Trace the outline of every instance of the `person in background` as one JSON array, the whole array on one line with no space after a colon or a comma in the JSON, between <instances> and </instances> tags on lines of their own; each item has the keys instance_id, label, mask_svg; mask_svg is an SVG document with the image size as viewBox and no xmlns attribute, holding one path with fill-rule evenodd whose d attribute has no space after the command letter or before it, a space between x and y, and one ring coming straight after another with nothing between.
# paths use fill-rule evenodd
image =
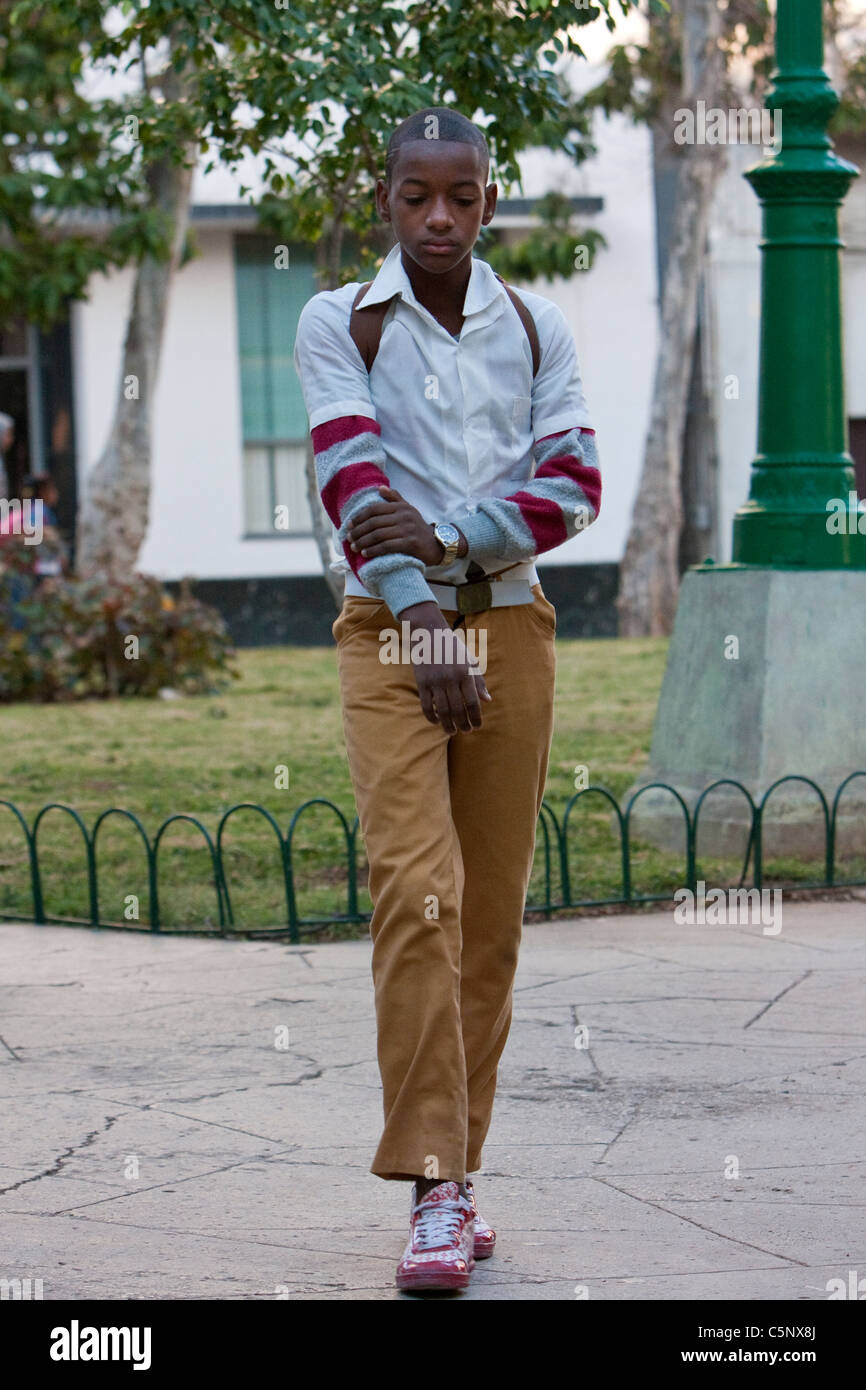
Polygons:
<instances>
[{"instance_id":1,"label":"person in background","mask_svg":"<svg viewBox=\"0 0 866 1390\"><path fill-rule=\"evenodd\" d=\"M58 487L53 477L47 474L40 474L29 480L29 491L35 502L41 503L42 539L35 548L34 571L39 578L53 577L61 574L68 568L68 556L65 544L59 532L56 508L59 497Z\"/></svg>"},{"instance_id":2,"label":"person in background","mask_svg":"<svg viewBox=\"0 0 866 1390\"><path fill-rule=\"evenodd\" d=\"M8 498L9 479L5 463L5 458L14 440L15 432L15 423L13 417L0 411L0 497Z\"/></svg>"},{"instance_id":3,"label":"person in background","mask_svg":"<svg viewBox=\"0 0 866 1390\"><path fill-rule=\"evenodd\" d=\"M35 476L29 480L29 488L33 498L42 501L42 511L43 525L52 527L56 529L58 525L56 510L59 494L56 482L48 473Z\"/></svg>"}]
</instances>

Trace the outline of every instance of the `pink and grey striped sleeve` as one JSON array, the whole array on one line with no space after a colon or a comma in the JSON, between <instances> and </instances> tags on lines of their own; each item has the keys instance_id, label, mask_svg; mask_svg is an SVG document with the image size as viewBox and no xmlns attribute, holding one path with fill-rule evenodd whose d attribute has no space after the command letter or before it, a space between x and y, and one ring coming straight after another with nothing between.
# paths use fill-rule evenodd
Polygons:
<instances>
[{"instance_id":1,"label":"pink and grey striped sleeve","mask_svg":"<svg viewBox=\"0 0 866 1390\"><path fill-rule=\"evenodd\" d=\"M352 519L360 510L379 498L378 488L390 482L383 468L385 460L378 421L367 416L347 415L314 426L311 432L319 490L325 510L338 532L345 556L352 570L370 592L381 597L395 615L412 604L433 600L433 595L424 578L423 561L399 552L366 559L348 545L345 536Z\"/></svg>"},{"instance_id":2,"label":"pink and grey striped sleeve","mask_svg":"<svg viewBox=\"0 0 866 1390\"><path fill-rule=\"evenodd\" d=\"M370 391L368 374L348 333L351 289L347 295L342 292L322 292L308 301L301 314L295 343L295 360L310 421L318 487L325 510L336 529L348 564L367 590L383 600L395 615L412 604L433 601L433 594L424 577L423 561L400 552L365 559L349 548L344 537L354 516L364 507L381 498L377 488L388 483L386 457Z\"/></svg>"},{"instance_id":3,"label":"pink and grey striped sleeve","mask_svg":"<svg viewBox=\"0 0 866 1390\"><path fill-rule=\"evenodd\" d=\"M594 430L577 425L536 439L533 451L536 469L532 479L520 490L501 498L487 497L480 501L474 514L459 523L467 539L469 557L484 566L500 560L512 561L527 559L557 547L590 525L599 515L601 496L601 478Z\"/></svg>"},{"instance_id":4,"label":"pink and grey striped sleeve","mask_svg":"<svg viewBox=\"0 0 866 1390\"><path fill-rule=\"evenodd\" d=\"M540 365L531 390L534 473L520 489L501 497L487 496L477 502L473 514L459 524L467 538L470 558L490 569L495 562L527 560L559 546L590 525L600 513L601 479L595 434L585 399L571 329L558 306L540 296L527 294L537 327L541 349Z\"/></svg>"}]
</instances>

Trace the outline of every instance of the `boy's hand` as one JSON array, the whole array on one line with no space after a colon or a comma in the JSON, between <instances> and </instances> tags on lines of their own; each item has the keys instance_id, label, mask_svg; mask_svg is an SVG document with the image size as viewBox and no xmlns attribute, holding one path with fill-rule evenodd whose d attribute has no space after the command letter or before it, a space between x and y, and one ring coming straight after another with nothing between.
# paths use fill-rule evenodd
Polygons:
<instances>
[{"instance_id":1,"label":"boy's hand","mask_svg":"<svg viewBox=\"0 0 866 1390\"><path fill-rule=\"evenodd\" d=\"M491 699L482 675L477 672L477 664L470 656L461 638L456 636L436 603L429 601L407 607L400 612L398 620L410 622L410 633L424 628L431 633L431 653L436 653L434 632L444 628L451 640L442 644L445 659L441 662L417 663L413 666L423 713L430 723L440 723L448 734L458 730L469 731L480 727L482 722L480 701Z\"/></svg>"},{"instance_id":2,"label":"boy's hand","mask_svg":"<svg viewBox=\"0 0 866 1390\"><path fill-rule=\"evenodd\" d=\"M352 549L360 553L365 559L391 553L401 553L411 555L430 567L441 564L444 551L442 543L436 539L430 524L424 520L419 511L390 486L381 485L378 490L382 499L362 509L350 525L346 538ZM464 555L468 547L462 535L458 554Z\"/></svg>"}]
</instances>

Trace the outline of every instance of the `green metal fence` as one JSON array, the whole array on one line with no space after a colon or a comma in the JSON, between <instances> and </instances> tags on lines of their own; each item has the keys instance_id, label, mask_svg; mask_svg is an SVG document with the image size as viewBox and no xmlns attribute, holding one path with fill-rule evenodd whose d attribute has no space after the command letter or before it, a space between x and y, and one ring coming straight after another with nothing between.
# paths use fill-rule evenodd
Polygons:
<instances>
[{"instance_id":1,"label":"green metal fence","mask_svg":"<svg viewBox=\"0 0 866 1390\"><path fill-rule=\"evenodd\" d=\"M197 817L183 813L171 815L161 823L152 841L136 814L115 806L99 814L90 833L75 808L51 802L39 811L30 827L15 803L0 799L0 808L15 817L26 845L32 907L30 914L0 913L7 920L81 925L81 920L46 913L39 850L39 831L47 812L56 811L68 816L80 830L88 884L88 926L118 925L100 917L97 849L100 829L112 815L126 818L135 827L146 857L149 904L148 929L157 932L164 928L160 909L159 852L167 828L184 821L198 828L209 856L219 931L230 932L235 926L230 890L223 860L224 833L230 818L240 811L254 811L264 818L274 835L285 895L285 921L268 928L250 928L256 932L287 932L294 943L328 925L368 922L370 914L359 911L357 865L359 819L350 823L338 806L323 798L310 798L296 809L284 835L274 815L257 803L243 802L230 807L220 819L215 840ZM818 800L824 832L824 877L816 881L796 884L797 888L863 886L866 878L839 880L836 873L836 829L841 796L856 778L866 778L866 771L855 771L844 779L829 805L820 787L811 779L794 773L776 780L757 804L742 783L730 778L717 779L702 791L691 814L681 794L667 783L651 783L638 789L629 799L624 811L611 791L600 786L581 789L570 799L560 820L546 800L541 806L537 851L543 855L544 901L527 903L526 912L549 914L564 909L669 901L673 893L635 894L632 877L631 817L636 803L650 790L668 791L682 811L685 840L685 871L675 886L697 889L697 838L701 812L709 794L724 786L740 791L750 807L750 828L740 885L744 882L749 863L753 863L752 886L761 891L764 880L763 820L769 799L784 783L799 782L811 788ZM292 854L296 831L302 816L313 806L326 806L337 817L345 843L345 910L322 916L303 916L298 912ZM569 858L569 834L573 809L584 797L602 797L610 806L619 835L621 856L621 895L602 899L573 896ZM864 854L866 850L866 827L864 823Z\"/></svg>"}]
</instances>

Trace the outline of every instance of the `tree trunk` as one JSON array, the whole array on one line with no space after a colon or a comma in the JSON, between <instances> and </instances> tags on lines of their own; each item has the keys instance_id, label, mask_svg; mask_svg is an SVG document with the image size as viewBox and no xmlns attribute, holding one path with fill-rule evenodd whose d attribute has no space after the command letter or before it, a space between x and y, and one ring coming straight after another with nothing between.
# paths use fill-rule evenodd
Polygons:
<instances>
[{"instance_id":1,"label":"tree trunk","mask_svg":"<svg viewBox=\"0 0 866 1390\"><path fill-rule=\"evenodd\" d=\"M684 512L678 559L680 576L692 565L718 555L719 544L718 523L718 439L714 392L715 380L712 321L710 315L710 296L705 273L699 289L695 343L685 422L682 456L682 493Z\"/></svg>"},{"instance_id":2,"label":"tree trunk","mask_svg":"<svg viewBox=\"0 0 866 1390\"><path fill-rule=\"evenodd\" d=\"M188 225L190 197L197 147L192 143L185 148L183 165L165 159L155 162L146 174L153 204L171 220L171 249L167 261L145 256L137 267L122 358L121 378L113 422L103 454L86 476L80 516L77 567L80 573L101 571L116 579L128 578L134 571L148 523L151 474L152 421L156 384L171 284L182 254ZM177 98L180 78L171 70L158 80L168 101Z\"/></svg>"},{"instance_id":3,"label":"tree trunk","mask_svg":"<svg viewBox=\"0 0 866 1390\"><path fill-rule=\"evenodd\" d=\"M621 570L618 600L620 636L667 635L673 628L679 585L679 552L683 515L681 476L683 436L694 350L698 301L713 194L724 160L724 146L694 143L683 146L670 248L662 287L660 338L644 462ZM715 0L682 0L684 88L680 104L693 110L698 97L704 97L708 108L715 106L721 89L722 54L718 46L718 11ZM670 133L669 113L664 114L665 126ZM696 51L701 56L700 66L693 61Z\"/></svg>"}]
</instances>

